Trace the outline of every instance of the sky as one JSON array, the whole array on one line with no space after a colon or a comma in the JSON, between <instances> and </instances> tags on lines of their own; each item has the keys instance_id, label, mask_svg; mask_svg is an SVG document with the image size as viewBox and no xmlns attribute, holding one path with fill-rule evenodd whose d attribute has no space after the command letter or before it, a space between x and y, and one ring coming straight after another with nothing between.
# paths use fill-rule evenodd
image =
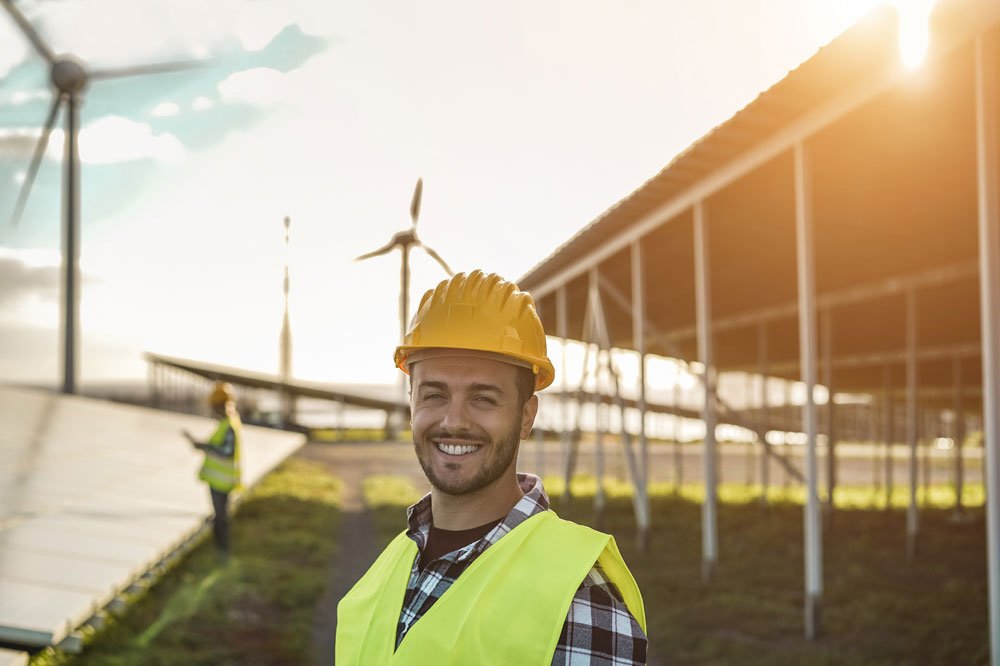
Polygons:
<instances>
[{"instance_id":1,"label":"sky","mask_svg":"<svg viewBox=\"0 0 1000 666\"><path fill-rule=\"evenodd\" d=\"M729 117L875 6L875 0L619 0L513 0L503 5L454 1L341 3L310 0L18 0L16 4L56 53L73 54L92 70L203 59L197 68L92 83L81 110L81 383L143 378L143 350L276 373L283 302L281 280L286 257L290 269L294 376L312 381L388 383L397 379L390 357L399 337L399 252L355 262L409 226L409 202L418 176L424 180L419 236L458 272L482 268L515 280L663 167L678 153ZM60 384L61 128L53 132L23 218L16 228L7 223L51 100L47 68L7 15L0 15L0 381ZM411 303L446 276L438 264L417 249L412 255ZM285 253L283 217L291 217L290 245Z\"/></svg>"}]
</instances>

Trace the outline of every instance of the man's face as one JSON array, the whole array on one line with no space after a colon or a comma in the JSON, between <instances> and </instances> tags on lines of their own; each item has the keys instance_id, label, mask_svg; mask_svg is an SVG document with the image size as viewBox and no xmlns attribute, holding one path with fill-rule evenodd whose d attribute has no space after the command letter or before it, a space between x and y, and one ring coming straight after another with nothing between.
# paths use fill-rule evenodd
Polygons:
<instances>
[{"instance_id":1,"label":"man's face","mask_svg":"<svg viewBox=\"0 0 1000 666\"><path fill-rule=\"evenodd\" d=\"M515 381L517 368L513 365L491 359L455 356L424 359L412 365L411 422L416 455L429 481L437 490L450 495L464 495L487 488L503 477L513 476L519 441L529 434L537 408L537 397L532 396L524 405L520 405Z\"/></svg>"}]
</instances>

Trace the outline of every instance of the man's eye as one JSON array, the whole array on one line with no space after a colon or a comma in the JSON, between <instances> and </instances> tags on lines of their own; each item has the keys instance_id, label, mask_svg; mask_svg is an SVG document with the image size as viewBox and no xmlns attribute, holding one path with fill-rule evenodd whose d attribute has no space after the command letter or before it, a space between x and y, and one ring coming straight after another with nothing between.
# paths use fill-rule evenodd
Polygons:
<instances>
[{"instance_id":1,"label":"man's eye","mask_svg":"<svg viewBox=\"0 0 1000 666\"><path fill-rule=\"evenodd\" d=\"M476 396L474 399L475 401L488 404L497 404L496 399L490 396Z\"/></svg>"}]
</instances>

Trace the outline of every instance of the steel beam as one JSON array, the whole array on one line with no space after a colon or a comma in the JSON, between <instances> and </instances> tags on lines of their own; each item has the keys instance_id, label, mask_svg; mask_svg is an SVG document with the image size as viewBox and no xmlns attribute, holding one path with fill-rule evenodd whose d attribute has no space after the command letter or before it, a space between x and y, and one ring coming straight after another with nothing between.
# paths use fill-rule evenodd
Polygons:
<instances>
[{"instance_id":1,"label":"steel beam","mask_svg":"<svg viewBox=\"0 0 1000 666\"><path fill-rule=\"evenodd\" d=\"M599 347L607 353L607 365L614 391L613 396L620 413L621 427L621 440L631 481L634 487L633 498L633 507L636 519L637 531L637 543L641 549L648 543L649 527L648 501L641 481L642 477L632 446L631 434L627 428L626 407L621 392L621 378L611 356L611 339L600 293L598 269L594 268L590 271L589 278L588 299L592 325Z\"/></svg>"},{"instance_id":2,"label":"steel beam","mask_svg":"<svg viewBox=\"0 0 1000 666\"><path fill-rule=\"evenodd\" d=\"M568 309L565 285L560 287L556 293L556 335L560 338L561 364L561 391L563 395L560 400L560 415L561 427L560 436L564 469L570 469L570 464L572 443L571 439L569 407L567 367ZM569 484L567 479L563 497L569 498Z\"/></svg>"},{"instance_id":3,"label":"steel beam","mask_svg":"<svg viewBox=\"0 0 1000 666\"><path fill-rule=\"evenodd\" d=\"M892 508L892 498L894 486L893 474L894 470L894 444L895 430L894 415L895 405L893 395L892 373L891 366L887 364L883 368L883 419L885 450L885 508L888 510Z\"/></svg>"},{"instance_id":4,"label":"steel beam","mask_svg":"<svg viewBox=\"0 0 1000 666\"><path fill-rule=\"evenodd\" d=\"M757 338L758 344L758 372L760 385L759 396L760 421L761 425L759 434L761 449L759 475L761 487L760 504L765 507L768 501L769 475L769 462L767 452L766 434L768 430L769 412L769 401L767 388L768 378L768 355L767 322L759 322Z\"/></svg>"},{"instance_id":5,"label":"steel beam","mask_svg":"<svg viewBox=\"0 0 1000 666\"><path fill-rule=\"evenodd\" d=\"M902 294L909 290L945 285L964 280L974 280L978 274L978 265L974 262L961 262L933 269L871 282L817 296L817 309L835 308ZM762 321L773 321L797 317L798 307L796 301L750 310L733 315L718 318L713 321L714 330L721 332L751 327ZM663 332L649 342L673 341L679 342L696 337L697 326L686 326Z\"/></svg>"},{"instance_id":6,"label":"steel beam","mask_svg":"<svg viewBox=\"0 0 1000 666\"><path fill-rule=\"evenodd\" d=\"M827 509L832 512L835 506L836 470L836 439L837 435L836 422L835 393L833 385L832 345L832 313L830 308L824 308L821 312L822 344L823 364L823 378L822 383L826 386L828 394L824 411L827 441L826 452Z\"/></svg>"},{"instance_id":7,"label":"steel beam","mask_svg":"<svg viewBox=\"0 0 1000 666\"><path fill-rule=\"evenodd\" d=\"M962 375L961 358L956 358L953 362L953 382L954 386L953 407L953 418L951 434L953 439L954 464L955 512L956 516L961 516L963 509L964 470L963 451L963 446L965 434L964 427L964 413Z\"/></svg>"},{"instance_id":8,"label":"steel beam","mask_svg":"<svg viewBox=\"0 0 1000 666\"><path fill-rule=\"evenodd\" d=\"M907 349L906 372L907 389L906 404L906 421L907 443L909 450L909 478L910 496L907 514L906 528L907 542L907 557L911 559L915 556L919 517L917 503L918 463L918 405L917 310L916 292L911 290L906 294L906 341Z\"/></svg>"},{"instance_id":9,"label":"steel beam","mask_svg":"<svg viewBox=\"0 0 1000 666\"><path fill-rule=\"evenodd\" d=\"M645 338L645 303L642 256L640 243L638 239L631 244L630 253L631 267L632 307L632 327L633 345L639 356L639 383L638 406L640 420L639 435L640 447L642 496L645 503L645 514L650 515L648 489L650 472L649 467L650 463L646 427L646 363ZM649 544L645 540L641 545L645 548Z\"/></svg>"},{"instance_id":10,"label":"steel beam","mask_svg":"<svg viewBox=\"0 0 1000 666\"><path fill-rule=\"evenodd\" d=\"M907 359L907 349L861 354L856 354L831 358L831 369L852 369L879 366L886 364L905 364ZM977 358L980 354L980 346L977 342L968 344L946 345L918 349L916 358L919 362L942 361L949 360L956 357L969 358ZM797 360L771 363L770 370L773 374L791 374L797 372L800 368L800 364ZM728 367L728 371L752 371L752 366L746 365Z\"/></svg>"},{"instance_id":11,"label":"steel beam","mask_svg":"<svg viewBox=\"0 0 1000 666\"><path fill-rule=\"evenodd\" d=\"M985 461L983 465L986 477L988 559L991 656L991 666L1000 666L1000 372L1000 184L1000 136L1000 94L997 83L1000 73L996 41L981 33L977 38L975 46L975 87L980 281L984 436Z\"/></svg>"},{"instance_id":12,"label":"steel beam","mask_svg":"<svg viewBox=\"0 0 1000 666\"><path fill-rule=\"evenodd\" d=\"M707 231L703 201L697 201L694 206L694 245L696 300L696 310L698 325L698 357L704 368L704 402L702 415L705 427L703 462L705 494L702 510L703 579L708 582L713 576L718 558L717 526L716 437L716 375L713 350L711 324L711 290Z\"/></svg>"},{"instance_id":13,"label":"steel beam","mask_svg":"<svg viewBox=\"0 0 1000 666\"><path fill-rule=\"evenodd\" d=\"M816 409L814 392L817 381L816 360L817 345L813 219L811 200L811 182L805 146L800 141L794 145L794 165L797 265L799 308L799 331L802 380L807 388L803 414L807 442L805 471L807 483L807 496L804 512L805 588L805 635L808 640L819 636L821 623L822 575L822 526L820 522L816 455L817 439Z\"/></svg>"}]
</instances>

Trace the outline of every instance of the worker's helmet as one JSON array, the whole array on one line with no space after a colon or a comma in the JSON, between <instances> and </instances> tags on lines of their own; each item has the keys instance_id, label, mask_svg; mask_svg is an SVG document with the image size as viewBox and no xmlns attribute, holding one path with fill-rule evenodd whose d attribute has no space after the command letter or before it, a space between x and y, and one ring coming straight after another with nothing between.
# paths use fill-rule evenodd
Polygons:
<instances>
[{"instance_id":1,"label":"worker's helmet","mask_svg":"<svg viewBox=\"0 0 1000 666\"><path fill-rule=\"evenodd\" d=\"M499 360L530 368L535 376L535 391L550 386L554 378L554 368L546 353L546 338L531 295L497 275L475 270L467 275L461 273L439 283L436 288L425 292L401 345L396 348L394 356L395 365L409 375L409 362L417 360L426 352L442 349L470 350L495 355Z\"/></svg>"},{"instance_id":2,"label":"worker's helmet","mask_svg":"<svg viewBox=\"0 0 1000 666\"><path fill-rule=\"evenodd\" d=\"M217 381L214 386L208 400L211 407L221 406L229 402L235 402L235 395L232 385L226 382Z\"/></svg>"}]
</instances>

